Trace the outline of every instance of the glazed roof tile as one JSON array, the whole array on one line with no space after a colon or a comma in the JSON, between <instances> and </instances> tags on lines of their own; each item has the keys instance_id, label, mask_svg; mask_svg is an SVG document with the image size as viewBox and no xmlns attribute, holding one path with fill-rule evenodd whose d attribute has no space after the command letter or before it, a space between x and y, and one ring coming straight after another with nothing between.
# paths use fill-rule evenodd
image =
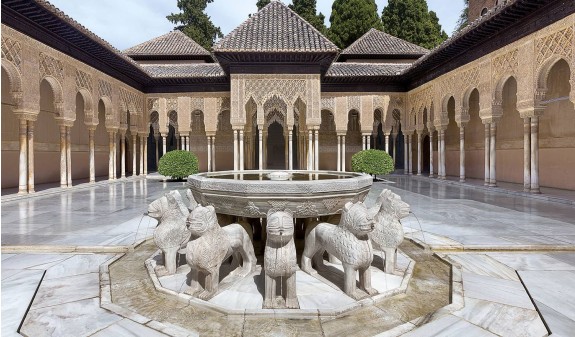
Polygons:
<instances>
[{"instance_id":1,"label":"glazed roof tile","mask_svg":"<svg viewBox=\"0 0 575 337\"><path fill-rule=\"evenodd\" d=\"M210 56L209 52L181 31L176 30L124 50L123 53L129 56L146 56L177 55Z\"/></svg>"},{"instance_id":2,"label":"glazed roof tile","mask_svg":"<svg viewBox=\"0 0 575 337\"><path fill-rule=\"evenodd\" d=\"M151 65L145 64L141 65L150 76L154 78L204 78L225 77L226 75L220 65L216 63L198 63L194 64L149 64Z\"/></svg>"},{"instance_id":3,"label":"glazed roof tile","mask_svg":"<svg viewBox=\"0 0 575 337\"><path fill-rule=\"evenodd\" d=\"M373 28L366 33L347 48L341 52L342 55L412 55L421 56L430 52L429 50L409 42Z\"/></svg>"},{"instance_id":4,"label":"glazed roof tile","mask_svg":"<svg viewBox=\"0 0 575 337\"><path fill-rule=\"evenodd\" d=\"M338 52L339 48L311 25L283 3L274 0L255 14L218 42L212 49L216 52Z\"/></svg>"},{"instance_id":5,"label":"glazed roof tile","mask_svg":"<svg viewBox=\"0 0 575 337\"><path fill-rule=\"evenodd\" d=\"M399 75L411 66L410 64L398 63L364 63L342 62L338 62L332 64L326 74L327 77L368 77L391 76Z\"/></svg>"}]
</instances>

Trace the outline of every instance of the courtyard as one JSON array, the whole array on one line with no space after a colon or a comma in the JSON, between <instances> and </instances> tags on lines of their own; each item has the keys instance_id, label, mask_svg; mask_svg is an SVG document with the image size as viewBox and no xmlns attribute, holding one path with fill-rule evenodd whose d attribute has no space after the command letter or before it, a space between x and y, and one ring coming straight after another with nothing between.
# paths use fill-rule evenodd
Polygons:
<instances>
[{"instance_id":1,"label":"courtyard","mask_svg":"<svg viewBox=\"0 0 575 337\"><path fill-rule=\"evenodd\" d=\"M238 336L273 335L315 335L336 336L343 334L366 336L407 333L406 336L456 335L463 333L467 336L528 336L568 336L575 325L575 285L572 281L575 268L575 226L574 195L566 193L553 197L553 190L545 197L526 194L508 189L489 190L482 187L393 174L374 184L366 202L371 204L382 189L389 188L410 205L413 214L402 220L408 241L430 247L437 254L460 268L460 272L451 275L451 280L459 278L462 285L461 299L453 295L450 306L456 304L460 307L452 313L442 308L419 319L410 318L408 308L392 316L386 307L366 306L358 315L370 321L359 330L345 332L349 322L319 318L308 320L278 319L258 321L246 314L241 317L218 315L208 310L194 309L196 316L187 318L197 327L184 329L172 320L175 311L184 311L185 304L154 311L156 316L151 318L137 313L137 308L116 306L112 311L103 309L101 265L124 254L131 256L151 238L156 221L142 215L148 204L169 190L186 188L183 183L162 181L153 175L147 178L80 186L68 191L50 190L31 198L2 197L2 336L51 336L205 336L234 335ZM403 323L398 330L388 330L392 320ZM134 268L144 268L143 263L134 263ZM215 315L210 324L205 324Z\"/></svg>"}]
</instances>

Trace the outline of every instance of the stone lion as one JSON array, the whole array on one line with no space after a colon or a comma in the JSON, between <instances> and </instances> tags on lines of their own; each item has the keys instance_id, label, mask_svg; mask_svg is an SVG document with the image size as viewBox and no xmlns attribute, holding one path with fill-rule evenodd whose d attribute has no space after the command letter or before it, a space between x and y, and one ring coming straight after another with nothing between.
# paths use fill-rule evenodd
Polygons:
<instances>
[{"instance_id":1,"label":"stone lion","mask_svg":"<svg viewBox=\"0 0 575 337\"><path fill-rule=\"evenodd\" d=\"M356 285L356 272L359 271L360 288L370 295L378 293L371 285L371 277L369 268L373 259L372 246L368 236L375 226L375 221L363 202L352 203L348 202L343 209L339 225L335 226L328 223L320 223L308 230L305 241L305 248L302 255L301 266L302 270L310 274L317 273L312 267L312 259L318 270L323 269L323 253L326 251L341 261L344 269L344 293L355 299L359 299L363 296L358 291Z\"/></svg>"},{"instance_id":2,"label":"stone lion","mask_svg":"<svg viewBox=\"0 0 575 337\"><path fill-rule=\"evenodd\" d=\"M191 232L186 228L186 219L190 212L184 203L182 197L178 191L174 190L166 194L160 198L152 202L148 207L147 215L159 221L154 233L154 242L162 252L164 261L163 265L156 266L155 270L158 276L170 275L176 273L178 251L186 247L187 242L189 241Z\"/></svg>"},{"instance_id":3,"label":"stone lion","mask_svg":"<svg viewBox=\"0 0 575 337\"><path fill-rule=\"evenodd\" d=\"M198 238L187 243L186 254L186 260L191 269L191 280L190 287L184 292L207 301L217 293L219 285L219 274L221 263L233 254L235 260L241 256L242 266L233 271L232 274L243 277L256 269L256 259L252 243L248 234L240 224L233 224L223 227L218 224L216 212L213 206L204 207L199 204L189 215L186 223L193 236ZM205 286L203 292L199 283L199 273L205 274Z\"/></svg>"},{"instance_id":4,"label":"stone lion","mask_svg":"<svg viewBox=\"0 0 575 337\"><path fill-rule=\"evenodd\" d=\"M296 293L296 281L297 259L294 238L294 222L292 214L286 211L276 211L270 210L267 215L267 236L264 257L265 289L265 295L263 308L281 308L298 309L299 305ZM280 281L279 289L286 289L285 296L285 306L276 301L277 291L276 282Z\"/></svg>"},{"instance_id":5,"label":"stone lion","mask_svg":"<svg viewBox=\"0 0 575 337\"><path fill-rule=\"evenodd\" d=\"M385 256L384 271L391 274L395 273L397 257L397 249L404 239L403 226L399 220L408 216L410 212L410 206L400 199L401 197L387 189L381 192L375 204L370 210L375 215L376 225L374 230L369 235L373 245L374 250L378 250L383 252Z\"/></svg>"}]
</instances>

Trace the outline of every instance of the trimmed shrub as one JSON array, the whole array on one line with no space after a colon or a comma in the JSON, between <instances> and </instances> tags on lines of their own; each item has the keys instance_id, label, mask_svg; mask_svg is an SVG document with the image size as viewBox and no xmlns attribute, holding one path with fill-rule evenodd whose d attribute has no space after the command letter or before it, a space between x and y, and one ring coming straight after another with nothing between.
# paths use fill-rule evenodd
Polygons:
<instances>
[{"instance_id":1,"label":"trimmed shrub","mask_svg":"<svg viewBox=\"0 0 575 337\"><path fill-rule=\"evenodd\" d=\"M352 171L366 173L372 175L383 175L388 174L394 171L394 167L393 158L385 151L373 149L369 149L358 152L352 156L351 163Z\"/></svg>"},{"instance_id":2,"label":"trimmed shrub","mask_svg":"<svg viewBox=\"0 0 575 337\"><path fill-rule=\"evenodd\" d=\"M161 175L171 177L174 179L181 180L191 175L199 172L198 167L198 157L193 153L182 150L175 150L166 153L159 159L158 171Z\"/></svg>"}]
</instances>

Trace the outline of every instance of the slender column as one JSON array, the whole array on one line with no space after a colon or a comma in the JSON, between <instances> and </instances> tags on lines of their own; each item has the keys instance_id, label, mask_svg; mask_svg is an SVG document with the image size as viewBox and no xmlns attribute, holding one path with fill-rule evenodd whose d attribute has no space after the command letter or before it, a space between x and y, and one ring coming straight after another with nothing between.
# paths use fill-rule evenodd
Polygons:
<instances>
[{"instance_id":1,"label":"slender column","mask_svg":"<svg viewBox=\"0 0 575 337\"><path fill-rule=\"evenodd\" d=\"M144 136L140 136L140 168L139 175L142 176L144 175L144 163L145 151L144 146L146 137Z\"/></svg>"},{"instance_id":2,"label":"slender column","mask_svg":"<svg viewBox=\"0 0 575 337\"><path fill-rule=\"evenodd\" d=\"M408 159L409 171L409 175L412 175L413 171L413 162L412 164L413 158L413 150L412 146L413 140L413 136L411 135L408 136L409 141L409 145L408 143L409 149L409 155Z\"/></svg>"},{"instance_id":3,"label":"slender column","mask_svg":"<svg viewBox=\"0 0 575 337\"><path fill-rule=\"evenodd\" d=\"M259 139L259 158L258 156L259 162L259 170L263 170L263 134L262 127L259 127L258 137Z\"/></svg>"},{"instance_id":4,"label":"slender column","mask_svg":"<svg viewBox=\"0 0 575 337\"><path fill-rule=\"evenodd\" d=\"M239 153L240 151L239 159L240 157L239 166L239 170L242 171L243 171L245 167L244 160L244 148L245 144L244 137L244 132L243 130L239 130Z\"/></svg>"},{"instance_id":5,"label":"slender column","mask_svg":"<svg viewBox=\"0 0 575 337\"><path fill-rule=\"evenodd\" d=\"M309 136L308 143L308 170L312 170L314 169L313 160L314 157L313 152L313 132L314 131L310 130L308 132L308 138Z\"/></svg>"},{"instance_id":6,"label":"slender column","mask_svg":"<svg viewBox=\"0 0 575 337\"><path fill-rule=\"evenodd\" d=\"M20 119L19 122L19 190L18 194L27 194L27 161L28 157L27 144L27 124L28 124L26 119Z\"/></svg>"},{"instance_id":7,"label":"slender column","mask_svg":"<svg viewBox=\"0 0 575 337\"><path fill-rule=\"evenodd\" d=\"M66 176L67 172L66 165L67 161L66 156L67 151L66 150L66 126L62 125L60 125L60 187L64 189L67 185L67 178Z\"/></svg>"},{"instance_id":8,"label":"slender column","mask_svg":"<svg viewBox=\"0 0 575 337\"><path fill-rule=\"evenodd\" d=\"M180 138L179 134L176 134L175 136L177 144L176 143L176 148L177 150L181 149L181 136Z\"/></svg>"},{"instance_id":9,"label":"slender column","mask_svg":"<svg viewBox=\"0 0 575 337\"><path fill-rule=\"evenodd\" d=\"M339 171L343 171L341 169L341 136L339 135L337 135L337 169L335 170Z\"/></svg>"},{"instance_id":10,"label":"slender column","mask_svg":"<svg viewBox=\"0 0 575 337\"><path fill-rule=\"evenodd\" d=\"M113 161L113 174L114 180L116 179L117 175L117 152L118 154L117 147L117 134L115 131L113 134L113 154L114 152Z\"/></svg>"},{"instance_id":11,"label":"slender column","mask_svg":"<svg viewBox=\"0 0 575 337\"><path fill-rule=\"evenodd\" d=\"M212 170L215 171L216 171L216 160L215 153L216 155L215 144L215 136L213 136L211 137L212 143L211 149L212 151Z\"/></svg>"},{"instance_id":12,"label":"slender column","mask_svg":"<svg viewBox=\"0 0 575 337\"><path fill-rule=\"evenodd\" d=\"M432 178L434 175L434 160L433 145L434 139L433 137L434 131L430 129L429 135L430 139L430 173L429 177Z\"/></svg>"},{"instance_id":13,"label":"slender column","mask_svg":"<svg viewBox=\"0 0 575 337\"><path fill-rule=\"evenodd\" d=\"M288 149L288 166L289 170L293 170L293 129L288 129L288 144L289 142Z\"/></svg>"},{"instance_id":14,"label":"slender column","mask_svg":"<svg viewBox=\"0 0 575 337\"><path fill-rule=\"evenodd\" d=\"M28 163L27 167L28 171L28 193L34 193L35 191L34 186L35 182L34 171L34 121L28 121L28 126L27 130L28 140L27 138L28 146Z\"/></svg>"},{"instance_id":15,"label":"slender column","mask_svg":"<svg viewBox=\"0 0 575 337\"><path fill-rule=\"evenodd\" d=\"M460 127L460 182L464 182L466 178L465 175L465 130L463 125L461 126Z\"/></svg>"},{"instance_id":16,"label":"slender column","mask_svg":"<svg viewBox=\"0 0 575 337\"><path fill-rule=\"evenodd\" d=\"M267 130L265 131L263 131L263 158L264 168L267 169L268 169L268 141L267 143L268 138L268 134Z\"/></svg>"},{"instance_id":17,"label":"slender column","mask_svg":"<svg viewBox=\"0 0 575 337\"><path fill-rule=\"evenodd\" d=\"M133 150L132 157L132 165L133 169L132 176L136 176L137 174L137 136L136 134L132 134L132 146ZM156 138L156 152L157 150L157 136Z\"/></svg>"},{"instance_id":18,"label":"slender column","mask_svg":"<svg viewBox=\"0 0 575 337\"><path fill-rule=\"evenodd\" d=\"M162 135L162 141L163 149L162 156L166 154L167 146L166 135Z\"/></svg>"},{"instance_id":19,"label":"slender column","mask_svg":"<svg viewBox=\"0 0 575 337\"><path fill-rule=\"evenodd\" d=\"M445 180L446 178L446 160L445 141L445 130L442 128L440 131L441 151L441 162L440 160L441 166L441 179Z\"/></svg>"},{"instance_id":20,"label":"slender column","mask_svg":"<svg viewBox=\"0 0 575 337\"><path fill-rule=\"evenodd\" d=\"M540 193L539 182L538 180L539 176L538 168L539 160L538 161L539 155L538 137L539 121L539 116L535 116L531 118L531 193Z\"/></svg>"},{"instance_id":21,"label":"slender column","mask_svg":"<svg viewBox=\"0 0 575 337\"><path fill-rule=\"evenodd\" d=\"M397 151L396 144L397 138L397 134L395 135L392 134L392 139L393 157L394 169L395 171L396 157Z\"/></svg>"},{"instance_id":22,"label":"slender column","mask_svg":"<svg viewBox=\"0 0 575 337\"><path fill-rule=\"evenodd\" d=\"M315 144L314 148L315 160L314 159L315 163L314 168L316 171L319 170L319 130L314 130Z\"/></svg>"},{"instance_id":23,"label":"slender column","mask_svg":"<svg viewBox=\"0 0 575 337\"><path fill-rule=\"evenodd\" d=\"M496 123L492 122L490 126L490 179L489 186L495 187L496 185L496 129Z\"/></svg>"},{"instance_id":24,"label":"slender column","mask_svg":"<svg viewBox=\"0 0 575 337\"><path fill-rule=\"evenodd\" d=\"M409 141L409 137L408 135L404 135L404 174L407 175L409 174L409 164L408 160L409 152L409 147L408 145Z\"/></svg>"},{"instance_id":25,"label":"slender column","mask_svg":"<svg viewBox=\"0 0 575 337\"><path fill-rule=\"evenodd\" d=\"M212 137L210 136L208 136L208 172L212 172Z\"/></svg>"},{"instance_id":26,"label":"slender column","mask_svg":"<svg viewBox=\"0 0 575 337\"><path fill-rule=\"evenodd\" d=\"M484 157L485 155L484 162L485 179L484 184L485 186L489 186L490 172L490 127L489 123L485 123L484 126L485 139L484 142Z\"/></svg>"},{"instance_id":27,"label":"slender column","mask_svg":"<svg viewBox=\"0 0 575 337\"><path fill-rule=\"evenodd\" d=\"M89 159L90 183L95 183L95 147L94 134L95 130L91 127L89 130Z\"/></svg>"},{"instance_id":28,"label":"slender column","mask_svg":"<svg viewBox=\"0 0 575 337\"><path fill-rule=\"evenodd\" d=\"M190 149L190 136L188 135L189 136L185 136L186 144L186 151L188 151L189 153Z\"/></svg>"},{"instance_id":29,"label":"slender column","mask_svg":"<svg viewBox=\"0 0 575 337\"><path fill-rule=\"evenodd\" d=\"M114 136L113 138L114 133L113 132L109 132L109 180L113 180L115 175L114 170L114 155L115 157L114 148Z\"/></svg>"},{"instance_id":30,"label":"slender column","mask_svg":"<svg viewBox=\"0 0 575 337\"><path fill-rule=\"evenodd\" d=\"M524 120L524 180L524 192L530 192L531 190L531 141L530 136L531 138L531 119L527 116Z\"/></svg>"},{"instance_id":31,"label":"slender column","mask_svg":"<svg viewBox=\"0 0 575 337\"><path fill-rule=\"evenodd\" d=\"M422 150L421 135L421 131L418 131L417 134L417 149L418 153L417 154L418 158L417 169L417 175L420 176L421 176L422 172Z\"/></svg>"},{"instance_id":32,"label":"slender column","mask_svg":"<svg viewBox=\"0 0 575 337\"><path fill-rule=\"evenodd\" d=\"M238 164L239 159L238 150L238 131L239 130L235 129L233 131L233 143L234 149L233 153L234 157L233 156L234 166L234 171L238 171L239 162Z\"/></svg>"},{"instance_id":33,"label":"slender column","mask_svg":"<svg viewBox=\"0 0 575 337\"><path fill-rule=\"evenodd\" d=\"M362 134L362 150L366 150L366 139L365 135Z\"/></svg>"},{"instance_id":34,"label":"slender column","mask_svg":"<svg viewBox=\"0 0 575 337\"><path fill-rule=\"evenodd\" d=\"M67 171L67 185L68 187L72 187L72 183L71 162L71 127L66 127L66 148L67 154L66 158L67 164L66 163Z\"/></svg>"},{"instance_id":35,"label":"slender column","mask_svg":"<svg viewBox=\"0 0 575 337\"><path fill-rule=\"evenodd\" d=\"M390 146L389 142L390 140L390 136L389 134L385 134L385 150L389 155L390 150Z\"/></svg>"},{"instance_id":36,"label":"slender column","mask_svg":"<svg viewBox=\"0 0 575 337\"><path fill-rule=\"evenodd\" d=\"M341 165L342 169L341 171L345 172L346 170L346 148L345 135L343 135L342 138L342 161Z\"/></svg>"},{"instance_id":37,"label":"slender column","mask_svg":"<svg viewBox=\"0 0 575 337\"><path fill-rule=\"evenodd\" d=\"M121 161L121 178L126 178L126 157L125 138L125 133L121 132L120 133L120 141Z\"/></svg>"},{"instance_id":38,"label":"slender column","mask_svg":"<svg viewBox=\"0 0 575 337\"><path fill-rule=\"evenodd\" d=\"M144 146L143 155L143 168L144 176L146 176L148 172L148 157L147 153L148 153L147 141L148 137L146 136L144 136L142 137L143 141L143 148Z\"/></svg>"},{"instance_id":39,"label":"slender column","mask_svg":"<svg viewBox=\"0 0 575 337\"><path fill-rule=\"evenodd\" d=\"M160 136L158 135L154 135L155 141L155 148L156 170L159 164L159 140Z\"/></svg>"}]
</instances>

